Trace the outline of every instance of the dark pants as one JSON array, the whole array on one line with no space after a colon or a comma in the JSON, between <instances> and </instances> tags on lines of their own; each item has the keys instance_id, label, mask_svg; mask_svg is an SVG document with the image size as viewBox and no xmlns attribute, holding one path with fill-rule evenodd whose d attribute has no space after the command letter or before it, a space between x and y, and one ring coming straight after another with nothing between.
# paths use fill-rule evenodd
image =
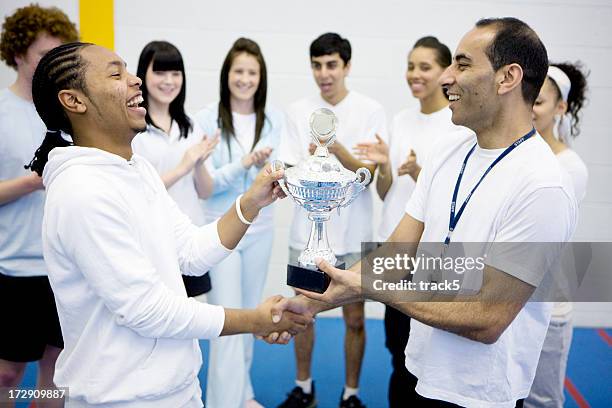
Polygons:
<instances>
[{"instance_id":1,"label":"dark pants","mask_svg":"<svg viewBox=\"0 0 612 408\"><path fill-rule=\"evenodd\" d=\"M396 408L409 406L408 404L415 401L418 395L415 390L417 382L417 378L408 371L405 366L405 352L410 330L410 317L389 306L386 306L384 322L386 339L385 344L391 354L392 360L392 372L389 383L388 393L389 407Z\"/></svg>"},{"instance_id":2,"label":"dark pants","mask_svg":"<svg viewBox=\"0 0 612 408\"><path fill-rule=\"evenodd\" d=\"M389 306L386 306L384 322L386 339L385 345L392 355L392 365L393 369L390 380L388 392L389 408L417 407L422 408L459 408L460 406L444 401L430 399L420 396L416 391L417 378L408 371L405 366L405 350L408 340L410 329L410 317ZM519 400L516 404L515 408L523 408L523 400Z\"/></svg>"},{"instance_id":3,"label":"dark pants","mask_svg":"<svg viewBox=\"0 0 612 408\"><path fill-rule=\"evenodd\" d=\"M438 400L428 399L421 396L417 394L417 399L413 401L415 407L424 408L462 408L461 406L447 402ZM524 398L516 402L515 408L523 408Z\"/></svg>"}]
</instances>

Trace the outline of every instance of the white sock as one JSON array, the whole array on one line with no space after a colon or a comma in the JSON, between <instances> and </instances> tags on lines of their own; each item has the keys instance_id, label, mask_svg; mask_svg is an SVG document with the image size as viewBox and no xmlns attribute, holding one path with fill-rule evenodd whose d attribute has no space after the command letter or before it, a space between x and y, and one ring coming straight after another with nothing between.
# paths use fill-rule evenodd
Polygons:
<instances>
[{"instance_id":1,"label":"white sock","mask_svg":"<svg viewBox=\"0 0 612 408\"><path fill-rule=\"evenodd\" d=\"M358 394L359 388L352 388L345 385L344 390L343 396L343 400L346 400L352 396L357 396Z\"/></svg>"},{"instance_id":2,"label":"white sock","mask_svg":"<svg viewBox=\"0 0 612 408\"><path fill-rule=\"evenodd\" d=\"M309 394L313 393L312 392L312 378L308 378L308 379L302 381L300 380L296 380L296 385L300 387L304 393Z\"/></svg>"}]
</instances>

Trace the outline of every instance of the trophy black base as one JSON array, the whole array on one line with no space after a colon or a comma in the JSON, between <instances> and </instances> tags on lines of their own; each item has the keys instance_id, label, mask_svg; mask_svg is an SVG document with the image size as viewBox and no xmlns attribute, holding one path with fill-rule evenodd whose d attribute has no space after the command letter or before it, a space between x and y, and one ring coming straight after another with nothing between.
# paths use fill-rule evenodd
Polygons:
<instances>
[{"instance_id":1,"label":"trophy black base","mask_svg":"<svg viewBox=\"0 0 612 408\"><path fill-rule=\"evenodd\" d=\"M299 264L287 264L287 285L298 288L318 293L324 293L330 284L330 277L321 270L316 267L310 268L298 265ZM335 268L344 269L345 267L345 262L335 264Z\"/></svg>"}]
</instances>

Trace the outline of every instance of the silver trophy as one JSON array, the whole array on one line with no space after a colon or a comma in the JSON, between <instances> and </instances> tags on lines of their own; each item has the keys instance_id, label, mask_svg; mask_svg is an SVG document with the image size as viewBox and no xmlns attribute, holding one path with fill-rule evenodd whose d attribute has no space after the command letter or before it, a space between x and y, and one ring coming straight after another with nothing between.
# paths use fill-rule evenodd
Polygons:
<instances>
[{"instance_id":1,"label":"silver trophy","mask_svg":"<svg viewBox=\"0 0 612 408\"><path fill-rule=\"evenodd\" d=\"M310 120L311 136L317 147L313 155L294 166L286 169L284 177L279 183L284 192L308 212L308 217L312 222L310 236L306 247L300 254L297 265L289 264L287 270L287 285L322 293L326 290L329 284L329 277L315 266L315 258L322 258L332 265L343 269L345 264L338 264L337 259L329 245L326 227L326 222L330 217L332 210L348 206L367 185L372 178L368 169L360 168L355 172L346 169L337 161L330 157L327 147L333 143L336 137L337 118L330 109L321 108L312 113ZM284 168L283 162L276 161L272 164L275 169Z\"/></svg>"}]
</instances>

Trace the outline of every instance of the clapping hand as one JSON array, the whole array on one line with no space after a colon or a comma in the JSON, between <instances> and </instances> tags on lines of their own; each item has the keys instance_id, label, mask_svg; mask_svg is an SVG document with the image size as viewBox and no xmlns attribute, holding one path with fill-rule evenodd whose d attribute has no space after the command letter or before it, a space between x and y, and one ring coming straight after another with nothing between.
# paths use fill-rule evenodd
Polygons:
<instances>
[{"instance_id":1,"label":"clapping hand","mask_svg":"<svg viewBox=\"0 0 612 408\"><path fill-rule=\"evenodd\" d=\"M386 165L389 161L389 147L381 137L377 133L376 136L377 142L365 142L359 143L353 147L353 151L359 160L368 160L372 162L381 165Z\"/></svg>"},{"instance_id":2,"label":"clapping hand","mask_svg":"<svg viewBox=\"0 0 612 408\"><path fill-rule=\"evenodd\" d=\"M408 156L406 160L398 169L398 175L401 176L408 174L416 181L417 178L422 168L417 164L417 160L416 153L411 149Z\"/></svg>"},{"instance_id":3,"label":"clapping hand","mask_svg":"<svg viewBox=\"0 0 612 408\"><path fill-rule=\"evenodd\" d=\"M242 164L244 168L248 169L253 165L259 168L263 167L267 161L271 154L274 148L268 147L264 147L264 148L253 151L245 155L242 159Z\"/></svg>"},{"instance_id":4,"label":"clapping hand","mask_svg":"<svg viewBox=\"0 0 612 408\"><path fill-rule=\"evenodd\" d=\"M327 148L330 154L333 154L337 156L342 150L346 150L344 146L336 139L334 142L327 146ZM312 156L315 152L318 146L315 144L311 142L309 145L309 152Z\"/></svg>"},{"instance_id":5,"label":"clapping hand","mask_svg":"<svg viewBox=\"0 0 612 408\"><path fill-rule=\"evenodd\" d=\"M218 128L213 137L203 136L202 140L198 143L186 150L179 166L183 169L183 173L186 174L190 172L196 165L201 165L210 155L214 150L220 139L220 133Z\"/></svg>"}]
</instances>

